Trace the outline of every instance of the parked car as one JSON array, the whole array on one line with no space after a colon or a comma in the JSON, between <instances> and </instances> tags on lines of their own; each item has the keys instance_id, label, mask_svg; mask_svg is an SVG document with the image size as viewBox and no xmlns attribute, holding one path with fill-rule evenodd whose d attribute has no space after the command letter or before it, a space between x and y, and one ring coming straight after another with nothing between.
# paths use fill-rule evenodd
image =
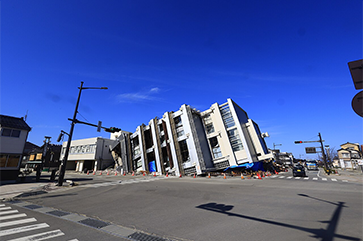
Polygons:
<instances>
[{"instance_id":1,"label":"parked car","mask_svg":"<svg viewBox=\"0 0 363 241\"><path fill-rule=\"evenodd\" d=\"M296 165L293 169L293 175L294 177L298 176L305 177L306 175L306 174L304 166L300 165Z\"/></svg>"}]
</instances>

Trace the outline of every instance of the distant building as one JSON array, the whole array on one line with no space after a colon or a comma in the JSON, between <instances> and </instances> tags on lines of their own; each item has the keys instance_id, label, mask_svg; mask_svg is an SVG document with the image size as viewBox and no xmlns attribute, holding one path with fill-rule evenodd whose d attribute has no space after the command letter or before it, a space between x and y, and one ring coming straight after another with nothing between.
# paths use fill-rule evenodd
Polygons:
<instances>
[{"instance_id":1,"label":"distant building","mask_svg":"<svg viewBox=\"0 0 363 241\"><path fill-rule=\"evenodd\" d=\"M228 167L260 162L271 159L273 155L269 152L264 139L269 134L260 132L258 125L248 117L247 113L229 98L226 103L220 105L216 103L207 110L201 112L187 105L182 105L178 111L165 113L162 118L151 119L148 124L138 126L134 133L111 133L111 138L120 142L112 147L113 156L118 158L118 163L122 163L122 167L127 173L132 171L139 172L146 171L161 174L172 173L176 175L185 174L202 174L210 171L223 170Z\"/></svg>"},{"instance_id":2,"label":"distant building","mask_svg":"<svg viewBox=\"0 0 363 241\"><path fill-rule=\"evenodd\" d=\"M115 162L111 154L110 148L117 141L99 137L95 137L93 138L84 139L76 140L72 140L71 143L68 159L66 169L69 170L73 170L81 172L85 170L102 170L106 168L115 166ZM63 142L62 148L61 155L60 159L63 160L67 143L68 142Z\"/></svg>"},{"instance_id":3,"label":"distant building","mask_svg":"<svg viewBox=\"0 0 363 241\"><path fill-rule=\"evenodd\" d=\"M358 166L358 160L361 160L363 157L361 146L357 143L351 143L347 142L347 143L340 145L341 149L337 150L338 156L340 163L340 167L343 168L347 168L356 169Z\"/></svg>"},{"instance_id":4,"label":"distant building","mask_svg":"<svg viewBox=\"0 0 363 241\"><path fill-rule=\"evenodd\" d=\"M16 180L18 176L21 162L22 159L26 141L27 141L28 134L31 129L28 125L23 118L12 117L10 116L0 115L0 172L1 180Z\"/></svg>"}]
</instances>

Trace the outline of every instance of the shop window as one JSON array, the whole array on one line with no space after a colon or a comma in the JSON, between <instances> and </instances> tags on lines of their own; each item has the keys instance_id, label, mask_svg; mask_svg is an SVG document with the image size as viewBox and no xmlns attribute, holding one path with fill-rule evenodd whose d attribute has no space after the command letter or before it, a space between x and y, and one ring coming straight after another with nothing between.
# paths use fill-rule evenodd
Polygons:
<instances>
[{"instance_id":1,"label":"shop window","mask_svg":"<svg viewBox=\"0 0 363 241\"><path fill-rule=\"evenodd\" d=\"M0 167L5 167L7 158L7 155L0 155Z\"/></svg>"},{"instance_id":2,"label":"shop window","mask_svg":"<svg viewBox=\"0 0 363 241\"><path fill-rule=\"evenodd\" d=\"M9 155L8 160L6 166L7 167L18 167L18 166L20 159L20 155Z\"/></svg>"}]
</instances>

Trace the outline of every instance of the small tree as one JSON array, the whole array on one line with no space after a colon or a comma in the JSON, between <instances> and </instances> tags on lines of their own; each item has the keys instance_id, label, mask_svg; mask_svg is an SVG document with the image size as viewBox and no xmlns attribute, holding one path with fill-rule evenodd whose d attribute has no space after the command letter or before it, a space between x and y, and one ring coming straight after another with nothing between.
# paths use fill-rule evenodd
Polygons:
<instances>
[{"instance_id":1,"label":"small tree","mask_svg":"<svg viewBox=\"0 0 363 241\"><path fill-rule=\"evenodd\" d=\"M338 154L335 147L333 147L331 148L325 149L326 153L326 155L328 166L331 166L334 159L334 158L338 157ZM318 153L318 160L322 162L324 162L323 158L321 153Z\"/></svg>"}]
</instances>

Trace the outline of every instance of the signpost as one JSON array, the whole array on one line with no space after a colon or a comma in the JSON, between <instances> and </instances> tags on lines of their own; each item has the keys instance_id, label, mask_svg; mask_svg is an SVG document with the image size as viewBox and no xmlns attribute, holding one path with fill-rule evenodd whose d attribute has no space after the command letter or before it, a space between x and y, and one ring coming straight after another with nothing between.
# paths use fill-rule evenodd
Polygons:
<instances>
[{"instance_id":1,"label":"signpost","mask_svg":"<svg viewBox=\"0 0 363 241\"><path fill-rule=\"evenodd\" d=\"M316 154L317 152L316 153L316 148L314 147L307 147L305 148L306 154Z\"/></svg>"}]
</instances>

